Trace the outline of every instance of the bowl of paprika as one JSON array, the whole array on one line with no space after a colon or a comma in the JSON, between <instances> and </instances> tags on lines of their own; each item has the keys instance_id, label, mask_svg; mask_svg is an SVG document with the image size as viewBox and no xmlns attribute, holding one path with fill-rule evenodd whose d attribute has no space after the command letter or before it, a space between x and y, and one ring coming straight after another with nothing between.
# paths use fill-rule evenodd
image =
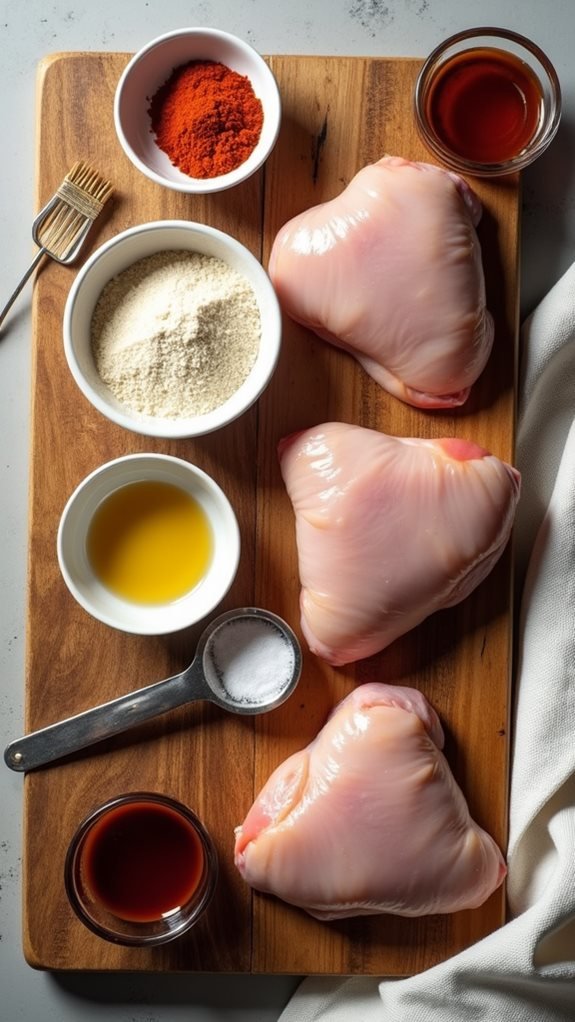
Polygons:
<instances>
[{"instance_id":1,"label":"bowl of paprika","mask_svg":"<svg viewBox=\"0 0 575 1022\"><path fill-rule=\"evenodd\" d=\"M263 164L275 145L281 121L281 101L276 81L265 60L243 40L224 31L208 28L187 28L164 34L147 44L130 60L117 85L114 104L114 118L117 135L124 152L138 169L156 183L181 192L208 193L232 188L254 174Z\"/></svg>"}]
</instances>

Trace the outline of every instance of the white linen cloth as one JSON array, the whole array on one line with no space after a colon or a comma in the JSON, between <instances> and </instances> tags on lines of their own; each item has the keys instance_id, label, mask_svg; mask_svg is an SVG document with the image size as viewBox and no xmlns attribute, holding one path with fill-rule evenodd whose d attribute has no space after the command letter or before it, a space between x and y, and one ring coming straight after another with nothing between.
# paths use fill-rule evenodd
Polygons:
<instances>
[{"instance_id":1,"label":"white linen cloth","mask_svg":"<svg viewBox=\"0 0 575 1022\"><path fill-rule=\"evenodd\" d=\"M305 978L280 1017L280 1022L501 1022L573 1022L575 1018L575 263L528 318L522 330L520 395L516 463L522 474L522 493L515 527L518 594L522 588L512 754L507 888L511 922L457 956L417 976L399 980L368 978Z\"/></svg>"}]
</instances>

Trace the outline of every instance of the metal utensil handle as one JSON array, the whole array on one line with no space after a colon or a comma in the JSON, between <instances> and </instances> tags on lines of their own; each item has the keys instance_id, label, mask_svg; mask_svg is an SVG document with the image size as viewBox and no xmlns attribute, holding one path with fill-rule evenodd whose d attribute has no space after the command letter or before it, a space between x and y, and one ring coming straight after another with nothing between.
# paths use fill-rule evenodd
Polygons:
<instances>
[{"instance_id":1,"label":"metal utensil handle","mask_svg":"<svg viewBox=\"0 0 575 1022\"><path fill-rule=\"evenodd\" d=\"M10 309L26 283L41 260L47 253L46 246L39 249L30 265L0 313L0 326L6 315Z\"/></svg>"},{"instance_id":2,"label":"metal utensil handle","mask_svg":"<svg viewBox=\"0 0 575 1022\"><path fill-rule=\"evenodd\" d=\"M100 705L74 716L24 736L8 745L4 754L5 763L13 770L27 771L46 764L116 734L120 733L197 697L192 685L187 671Z\"/></svg>"}]
</instances>

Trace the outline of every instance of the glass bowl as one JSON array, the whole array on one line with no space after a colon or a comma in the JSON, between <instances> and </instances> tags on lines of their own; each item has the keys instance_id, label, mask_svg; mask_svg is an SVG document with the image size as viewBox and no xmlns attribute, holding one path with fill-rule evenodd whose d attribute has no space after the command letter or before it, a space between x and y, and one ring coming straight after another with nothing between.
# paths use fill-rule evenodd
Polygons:
<instances>
[{"instance_id":1,"label":"glass bowl","mask_svg":"<svg viewBox=\"0 0 575 1022\"><path fill-rule=\"evenodd\" d=\"M529 165L545 151L557 132L561 115L561 92L558 77L550 61L539 47L528 39L512 31L489 27L465 30L451 37L434 49L422 66L416 82L414 97L415 119L422 140L434 156L451 169L478 177L491 177L514 173Z\"/></svg>"},{"instance_id":2,"label":"glass bowl","mask_svg":"<svg viewBox=\"0 0 575 1022\"><path fill-rule=\"evenodd\" d=\"M167 795L145 792L134 792L115 797L91 812L79 827L71 841L65 863L65 887L71 906L85 926L102 938L117 944L132 946L156 946L175 939L190 929L206 910L215 890L218 872L217 855L210 835L192 810Z\"/></svg>"}]
</instances>

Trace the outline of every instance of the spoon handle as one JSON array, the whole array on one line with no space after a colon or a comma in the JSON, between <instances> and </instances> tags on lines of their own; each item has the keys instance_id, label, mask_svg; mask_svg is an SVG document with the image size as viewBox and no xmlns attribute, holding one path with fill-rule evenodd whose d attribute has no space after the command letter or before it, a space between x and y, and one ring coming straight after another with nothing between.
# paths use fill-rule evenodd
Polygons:
<instances>
[{"instance_id":1,"label":"spoon handle","mask_svg":"<svg viewBox=\"0 0 575 1022\"><path fill-rule=\"evenodd\" d=\"M191 686L189 670L182 673L130 693L22 737L9 744L5 750L4 757L6 764L13 770L26 771L39 767L116 734L120 733L197 697L199 693Z\"/></svg>"}]
</instances>

